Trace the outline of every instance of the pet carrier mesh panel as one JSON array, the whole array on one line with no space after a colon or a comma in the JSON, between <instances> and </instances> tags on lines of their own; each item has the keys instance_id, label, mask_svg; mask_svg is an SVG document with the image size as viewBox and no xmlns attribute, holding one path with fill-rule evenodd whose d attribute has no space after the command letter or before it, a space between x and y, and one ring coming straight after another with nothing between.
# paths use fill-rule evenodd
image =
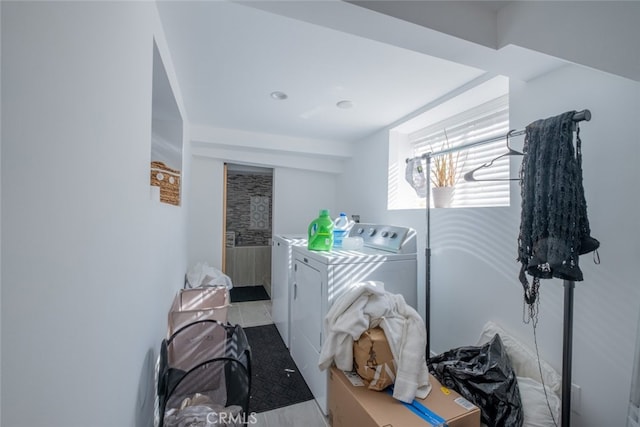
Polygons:
<instances>
[{"instance_id":1,"label":"pet carrier mesh panel","mask_svg":"<svg viewBox=\"0 0 640 427\"><path fill-rule=\"evenodd\" d=\"M251 360L249 344L243 329L239 326L226 325L210 320L195 322L180 329L169 339L163 341L160 356L158 393L160 408L161 426L165 426L164 419L168 416L175 417L178 412L189 407L190 402L196 400L217 413L223 408L240 416L247 414L250 394Z\"/></svg>"},{"instance_id":2,"label":"pet carrier mesh panel","mask_svg":"<svg viewBox=\"0 0 640 427\"><path fill-rule=\"evenodd\" d=\"M188 324L202 320L216 320L223 323L227 323L227 311L230 304L230 297L227 287L217 286L215 287L201 287L190 289L181 289L175 296L168 315L168 332L167 337L171 337L177 331Z\"/></svg>"}]
</instances>

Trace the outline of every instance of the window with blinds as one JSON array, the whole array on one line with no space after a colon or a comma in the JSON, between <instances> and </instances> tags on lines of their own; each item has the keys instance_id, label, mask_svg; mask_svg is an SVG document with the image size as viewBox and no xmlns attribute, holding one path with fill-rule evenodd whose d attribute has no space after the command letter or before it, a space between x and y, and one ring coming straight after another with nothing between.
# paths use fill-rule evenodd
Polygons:
<instances>
[{"instance_id":1,"label":"window with blinds","mask_svg":"<svg viewBox=\"0 0 640 427\"><path fill-rule=\"evenodd\" d=\"M508 132L509 118L508 95L505 95L407 135L413 157L429 152L436 152L449 147L455 147L501 136ZM463 177L465 173L490 162L506 152L506 140L500 140L453 153L453 158L457 163L455 190L451 207L473 207L508 206L510 201L510 156L504 156L494 161L490 167L481 169L474 173L475 178L482 181L466 182ZM432 157L432 166L436 159Z\"/></svg>"}]
</instances>

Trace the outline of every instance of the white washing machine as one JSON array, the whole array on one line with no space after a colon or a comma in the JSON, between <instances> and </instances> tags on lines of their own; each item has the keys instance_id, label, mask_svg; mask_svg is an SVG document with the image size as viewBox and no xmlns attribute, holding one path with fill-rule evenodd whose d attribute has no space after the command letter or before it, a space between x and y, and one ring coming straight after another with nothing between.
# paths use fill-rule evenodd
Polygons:
<instances>
[{"instance_id":1,"label":"white washing machine","mask_svg":"<svg viewBox=\"0 0 640 427\"><path fill-rule=\"evenodd\" d=\"M329 308L340 295L354 283L371 280L382 281L387 291L402 294L406 302L417 310L417 247L415 230L404 227L370 224L355 224L350 233L351 237L358 236L363 238L364 248L357 250L335 250L328 252L309 251L306 247L293 246L294 268L294 282L291 302L290 352L323 413L327 416L327 371L321 371L318 367L319 357L324 338L323 333L323 322Z\"/></svg>"},{"instance_id":2,"label":"white washing machine","mask_svg":"<svg viewBox=\"0 0 640 427\"><path fill-rule=\"evenodd\" d=\"M306 235L274 235L272 242L272 268L271 289L272 311L272 318L287 348L290 348L290 316L291 290L293 286L293 269L292 246L306 246L307 242Z\"/></svg>"}]
</instances>

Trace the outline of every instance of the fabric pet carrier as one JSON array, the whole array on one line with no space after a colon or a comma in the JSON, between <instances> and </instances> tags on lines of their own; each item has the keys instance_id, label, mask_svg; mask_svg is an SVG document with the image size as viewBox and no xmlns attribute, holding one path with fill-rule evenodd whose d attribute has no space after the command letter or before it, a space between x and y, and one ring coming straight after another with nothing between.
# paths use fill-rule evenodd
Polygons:
<instances>
[{"instance_id":1,"label":"fabric pet carrier","mask_svg":"<svg viewBox=\"0 0 640 427\"><path fill-rule=\"evenodd\" d=\"M181 328L191 323L202 320L215 320L223 323L227 323L227 311L230 304L230 297L228 289L223 286L217 286L213 287L205 286L189 289L180 289L174 298L168 316L168 338Z\"/></svg>"},{"instance_id":2,"label":"fabric pet carrier","mask_svg":"<svg viewBox=\"0 0 640 427\"><path fill-rule=\"evenodd\" d=\"M175 427L184 425L229 426L242 425L247 418L251 383L251 351L244 330L238 325L223 324L213 320L202 320L190 324L177 331L168 339L163 340L160 353L158 376L158 404L160 427Z\"/></svg>"}]
</instances>

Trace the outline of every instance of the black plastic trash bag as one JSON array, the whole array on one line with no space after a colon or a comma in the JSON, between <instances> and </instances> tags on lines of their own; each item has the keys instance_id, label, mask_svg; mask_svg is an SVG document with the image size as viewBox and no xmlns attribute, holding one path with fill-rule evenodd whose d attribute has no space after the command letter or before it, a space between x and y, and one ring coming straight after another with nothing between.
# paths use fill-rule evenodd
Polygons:
<instances>
[{"instance_id":1,"label":"black plastic trash bag","mask_svg":"<svg viewBox=\"0 0 640 427\"><path fill-rule=\"evenodd\" d=\"M482 422L491 427L521 427L523 423L523 414L521 400L516 377L509 358L504 349L500 336L496 334L490 341L482 346L470 346L453 349L431 358L429 362L429 370L443 385L456 391L481 409Z\"/></svg>"}]
</instances>

